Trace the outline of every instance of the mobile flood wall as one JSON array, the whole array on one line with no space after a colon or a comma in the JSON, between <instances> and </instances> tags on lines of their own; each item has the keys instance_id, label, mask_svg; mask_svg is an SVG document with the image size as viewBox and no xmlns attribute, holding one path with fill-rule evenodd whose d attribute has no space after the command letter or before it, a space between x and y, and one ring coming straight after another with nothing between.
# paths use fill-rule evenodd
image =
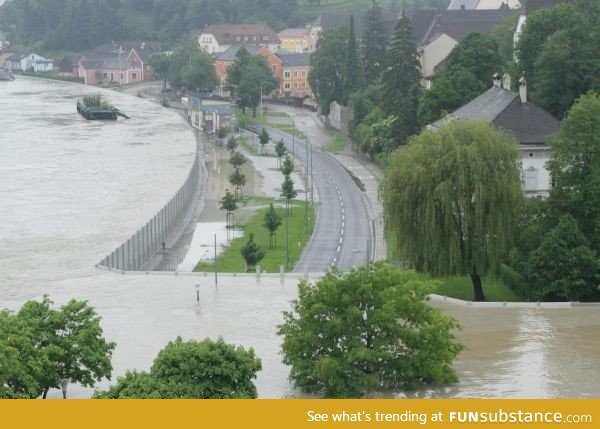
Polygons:
<instances>
[{"instance_id":1,"label":"mobile flood wall","mask_svg":"<svg viewBox=\"0 0 600 429\"><path fill-rule=\"evenodd\" d=\"M152 263L160 253L164 251L167 245L177 239L177 233L182 231L192 215L200 192L201 176L201 165L202 159L197 149L194 163L184 183L178 191L171 199L156 215L119 247L97 264L97 268L126 271L140 271L153 269Z\"/></svg>"}]
</instances>

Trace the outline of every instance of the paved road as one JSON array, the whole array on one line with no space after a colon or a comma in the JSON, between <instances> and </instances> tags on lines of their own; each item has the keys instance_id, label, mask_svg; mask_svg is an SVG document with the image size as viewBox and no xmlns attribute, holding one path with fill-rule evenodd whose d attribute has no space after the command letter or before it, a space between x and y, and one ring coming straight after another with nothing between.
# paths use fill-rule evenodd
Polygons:
<instances>
[{"instance_id":1,"label":"paved road","mask_svg":"<svg viewBox=\"0 0 600 429\"><path fill-rule=\"evenodd\" d=\"M309 144L308 157L306 140L296 138L293 143L291 136L273 128L267 129L273 140L277 141L283 138L290 152L295 148L295 157L305 164L307 159L312 167L312 174L314 194L319 205L317 222L312 240L308 244L294 271L302 273L307 272L324 272L334 265L343 271L349 270L354 266L360 266L368 261L371 244L371 232L370 223L364 201L364 195L345 168L329 154L318 149L325 143L320 141ZM312 163L310 157L312 145ZM309 130L309 142L311 136Z\"/></svg>"}]
</instances>

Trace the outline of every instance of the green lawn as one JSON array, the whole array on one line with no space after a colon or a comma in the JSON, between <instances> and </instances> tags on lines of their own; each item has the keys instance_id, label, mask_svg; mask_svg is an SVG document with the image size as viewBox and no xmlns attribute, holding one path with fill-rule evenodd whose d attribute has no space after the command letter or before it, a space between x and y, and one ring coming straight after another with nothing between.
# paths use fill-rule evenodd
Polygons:
<instances>
[{"instance_id":1,"label":"green lawn","mask_svg":"<svg viewBox=\"0 0 600 429\"><path fill-rule=\"evenodd\" d=\"M348 142L347 137L342 134L338 132L330 132L329 134L332 139L331 143L324 146L324 149L329 152L336 153L343 152Z\"/></svg>"},{"instance_id":2,"label":"green lawn","mask_svg":"<svg viewBox=\"0 0 600 429\"><path fill-rule=\"evenodd\" d=\"M417 274L422 279L431 279L438 283L435 293L444 296L469 301L473 301L473 289L470 277L466 276L433 277L425 274ZM482 279L483 290L487 301L494 301L501 302L505 301L510 302L523 301L523 299L517 295L507 286L500 280L492 276L487 276ZM395 236L389 235L386 239L388 247L388 259L394 261L401 259L394 250L395 248Z\"/></svg>"},{"instance_id":3,"label":"green lawn","mask_svg":"<svg viewBox=\"0 0 600 429\"><path fill-rule=\"evenodd\" d=\"M423 274L419 274L420 278L433 280L438 283L435 293L441 295L468 301L473 301L473 289L470 277L466 276L433 277ZM482 277L483 290L487 301L492 302L514 302L524 300L518 296L500 280L490 276Z\"/></svg>"},{"instance_id":4,"label":"green lawn","mask_svg":"<svg viewBox=\"0 0 600 429\"><path fill-rule=\"evenodd\" d=\"M316 215L316 207L308 204L308 232L306 228L306 216L305 203L300 201L293 201L292 214L288 219L285 215L284 201L276 200L254 199L254 204L261 204L260 207L247 223L243 226L244 236L231 241L229 245L217 258L217 271L227 273L240 273L244 272L245 263L240 250L246 243L250 233L254 233L255 242L260 245L265 252L265 258L260 262L261 270L271 273L279 272L280 266L286 264L286 222L289 218L289 224L287 229L289 233L289 268L285 271L291 271L299 258L306 243L312 234ZM271 201L273 201L277 211L282 217L283 222L277 231L277 247L269 249L269 231L263 226L265 214ZM193 270L197 272L214 271L214 262L206 262L200 261Z\"/></svg>"}]
</instances>

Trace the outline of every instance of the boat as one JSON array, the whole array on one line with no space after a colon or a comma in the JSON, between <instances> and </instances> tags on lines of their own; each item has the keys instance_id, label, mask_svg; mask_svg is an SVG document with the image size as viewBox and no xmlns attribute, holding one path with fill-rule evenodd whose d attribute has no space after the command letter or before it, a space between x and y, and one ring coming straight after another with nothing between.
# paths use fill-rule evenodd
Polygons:
<instances>
[{"instance_id":1,"label":"boat","mask_svg":"<svg viewBox=\"0 0 600 429\"><path fill-rule=\"evenodd\" d=\"M7 70L0 68L0 81L10 81L15 80L14 76Z\"/></svg>"},{"instance_id":2,"label":"boat","mask_svg":"<svg viewBox=\"0 0 600 429\"><path fill-rule=\"evenodd\" d=\"M96 95L83 97L83 100L77 100L77 110L86 120L117 120L118 116L120 116L129 119L129 117L104 101L99 93Z\"/></svg>"}]
</instances>

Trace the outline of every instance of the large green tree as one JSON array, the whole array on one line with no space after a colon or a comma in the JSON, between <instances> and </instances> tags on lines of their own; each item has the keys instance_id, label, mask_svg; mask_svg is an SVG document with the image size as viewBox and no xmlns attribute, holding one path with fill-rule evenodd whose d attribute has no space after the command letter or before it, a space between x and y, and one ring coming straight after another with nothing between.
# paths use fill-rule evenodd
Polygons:
<instances>
[{"instance_id":1,"label":"large green tree","mask_svg":"<svg viewBox=\"0 0 600 429\"><path fill-rule=\"evenodd\" d=\"M93 308L84 301L71 300L59 309L52 308L52 302L46 295L42 301L27 301L14 316L6 311L0 313L0 353L6 357L6 365L0 365L0 395L7 397L22 397L35 398L41 395L44 399L50 389L61 387L61 380L66 380L89 387L104 378L110 378L112 370L111 359L115 344L104 339L99 317Z\"/></svg>"},{"instance_id":2,"label":"large green tree","mask_svg":"<svg viewBox=\"0 0 600 429\"><path fill-rule=\"evenodd\" d=\"M587 240L582 233L578 224L572 216L565 215L560 218L558 225L544 236L540 246L531 253L530 260L530 279L537 299L555 301L588 301L599 298L598 284L600 279L599 270L599 263L595 254L590 248Z\"/></svg>"},{"instance_id":3,"label":"large green tree","mask_svg":"<svg viewBox=\"0 0 600 429\"><path fill-rule=\"evenodd\" d=\"M382 75L382 105L384 113L388 116L397 116L394 126L394 141L396 146L405 144L408 138L418 132L417 112L419 95L421 88L420 83L421 77L420 64L414 39L410 19L403 13L396 26L388 56L388 61Z\"/></svg>"},{"instance_id":4,"label":"large green tree","mask_svg":"<svg viewBox=\"0 0 600 429\"><path fill-rule=\"evenodd\" d=\"M207 53L195 51L190 54L190 61L183 66L180 72L183 85L189 90L197 90L210 91L214 89L217 84L217 80L212 57Z\"/></svg>"},{"instance_id":5,"label":"large green tree","mask_svg":"<svg viewBox=\"0 0 600 429\"><path fill-rule=\"evenodd\" d=\"M404 271L382 263L366 265L349 273L330 272L314 285L302 280L298 288L298 299L292 301L292 310L284 313L284 323L279 326L278 332L283 338L282 348L285 364L290 366L290 380L303 391L324 394L329 397L349 398L361 396L370 391L384 389L398 389L415 386L422 383L445 383L458 381L451 365L461 349L452 332L459 327L456 321L427 304L427 296L432 290L430 285L417 279L414 272Z\"/></svg>"},{"instance_id":6,"label":"large green tree","mask_svg":"<svg viewBox=\"0 0 600 429\"><path fill-rule=\"evenodd\" d=\"M541 107L560 118L566 113L574 101L583 93L600 87L600 64L597 60L597 47L600 43L600 2L578 1L571 4L560 4L553 7L541 10L529 16L521 34L517 47L519 66L525 73L532 100Z\"/></svg>"},{"instance_id":7,"label":"large green tree","mask_svg":"<svg viewBox=\"0 0 600 429\"><path fill-rule=\"evenodd\" d=\"M106 399L226 399L252 399L258 396L253 380L261 367L261 361L255 355L254 350L228 344L221 338L215 341L208 339L201 341L191 340L185 341L179 336L175 341L171 341L158 353L149 373L141 372L128 372L124 377L120 377L116 385L103 392L96 392L95 398Z\"/></svg>"},{"instance_id":8,"label":"large green tree","mask_svg":"<svg viewBox=\"0 0 600 429\"><path fill-rule=\"evenodd\" d=\"M567 117L562 122L560 132L548 142L553 150L553 158L547 163L553 182L553 187L550 192L549 203L554 213L559 216L565 214L571 215L579 224L582 232L596 252L600 252L600 95L591 93L581 97L571 109Z\"/></svg>"},{"instance_id":9,"label":"large green tree","mask_svg":"<svg viewBox=\"0 0 600 429\"><path fill-rule=\"evenodd\" d=\"M153 70L154 77L160 79L163 83L163 87L162 85L163 93L166 89L168 75L170 64L169 57L165 54L155 54L150 57L149 63Z\"/></svg>"},{"instance_id":10,"label":"large green tree","mask_svg":"<svg viewBox=\"0 0 600 429\"><path fill-rule=\"evenodd\" d=\"M253 110L253 116L256 117L256 110L259 105L261 98L261 88L264 95L275 90L278 86L278 80L262 55L250 55L243 46L236 54L236 58L228 70L227 82L230 87L238 97L238 104L241 109L250 108Z\"/></svg>"},{"instance_id":11,"label":"large green tree","mask_svg":"<svg viewBox=\"0 0 600 429\"><path fill-rule=\"evenodd\" d=\"M371 84L377 81L380 75L386 61L387 49L389 42L389 35L385 26L382 10L376 0L373 0L371 8L367 12L364 19L364 32L362 36L362 56L365 79L367 84Z\"/></svg>"},{"instance_id":12,"label":"large green tree","mask_svg":"<svg viewBox=\"0 0 600 429\"><path fill-rule=\"evenodd\" d=\"M407 259L417 270L435 275L470 275L473 284L475 301L486 300L480 277L492 271L503 261L512 245L517 215L522 204L521 175L517 145L515 139L484 121L456 120L435 132L426 130L411 140L408 147L399 149L391 156L383 185L384 209L387 232L395 237L398 253Z\"/></svg>"},{"instance_id":13,"label":"large green tree","mask_svg":"<svg viewBox=\"0 0 600 429\"><path fill-rule=\"evenodd\" d=\"M347 42L345 68L343 85L343 104L347 104L350 95L362 89L364 85L364 78L362 65L357 44L354 26L354 18L351 14L348 31Z\"/></svg>"},{"instance_id":14,"label":"large green tree","mask_svg":"<svg viewBox=\"0 0 600 429\"><path fill-rule=\"evenodd\" d=\"M311 88L319 104L320 112L325 116L329 115L331 102L343 102L344 86L344 67L342 66L346 61L346 32L345 27L337 30L327 30L322 32L319 36L316 51L311 55L310 62L309 80Z\"/></svg>"}]
</instances>

